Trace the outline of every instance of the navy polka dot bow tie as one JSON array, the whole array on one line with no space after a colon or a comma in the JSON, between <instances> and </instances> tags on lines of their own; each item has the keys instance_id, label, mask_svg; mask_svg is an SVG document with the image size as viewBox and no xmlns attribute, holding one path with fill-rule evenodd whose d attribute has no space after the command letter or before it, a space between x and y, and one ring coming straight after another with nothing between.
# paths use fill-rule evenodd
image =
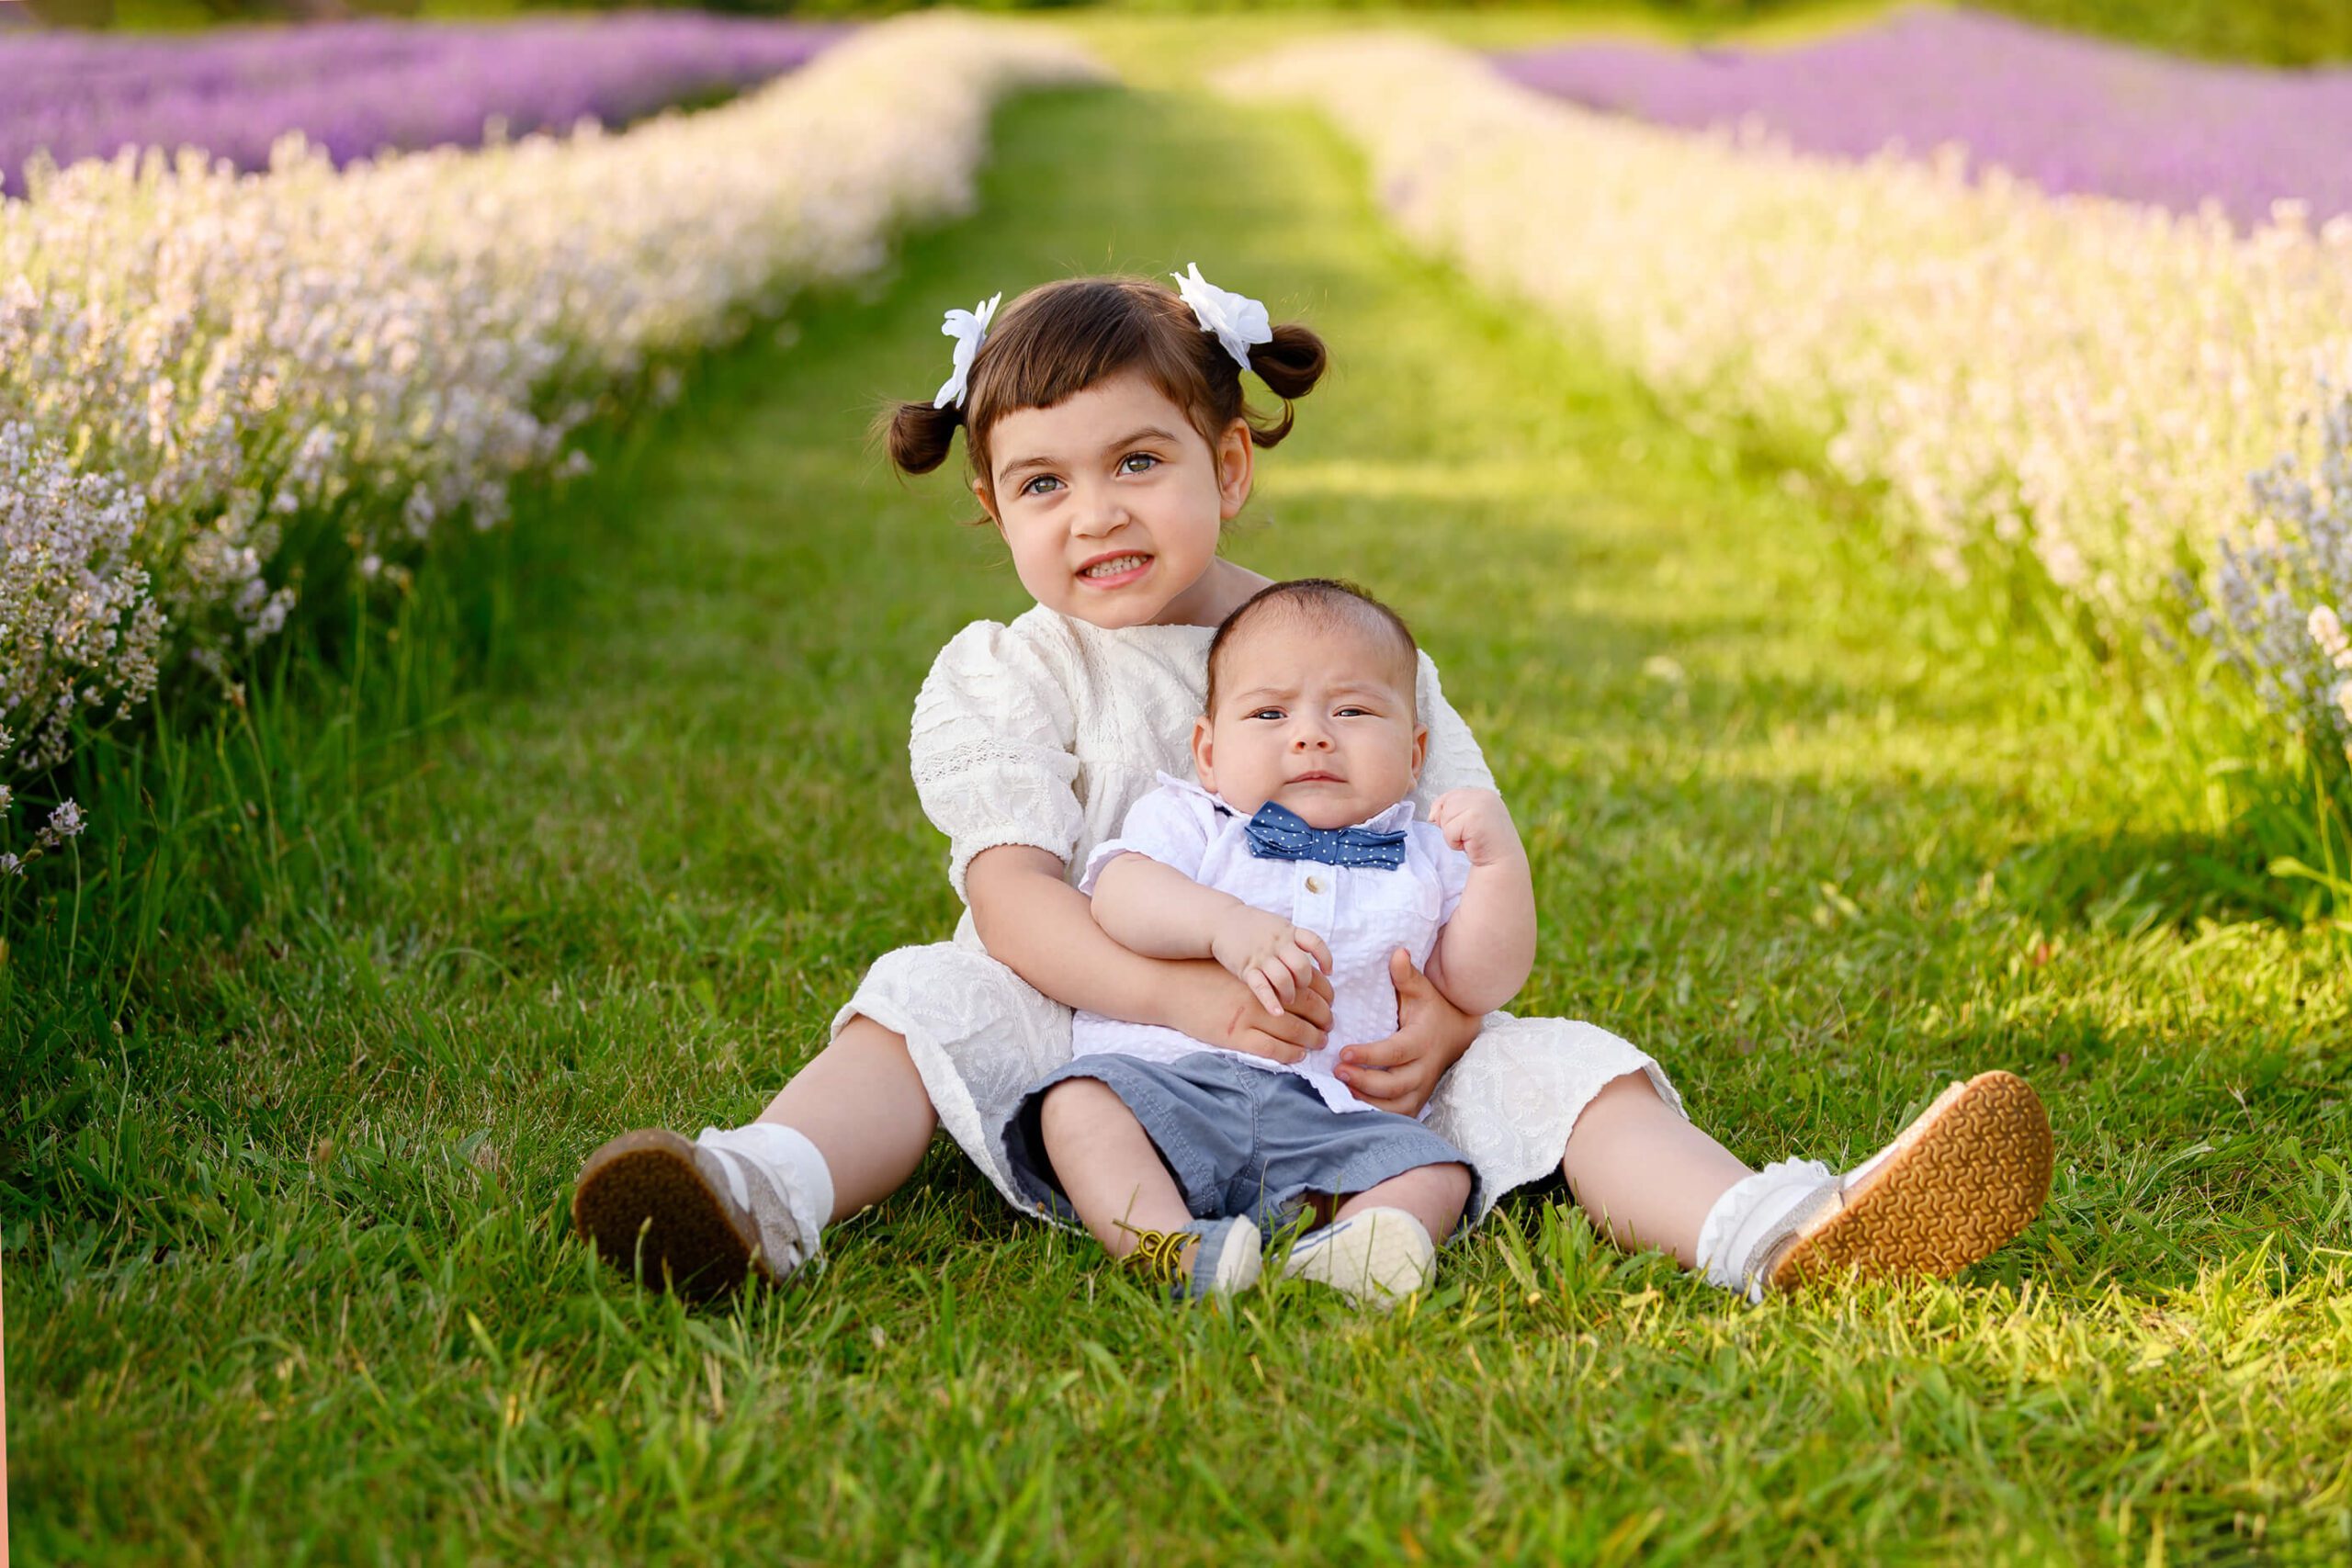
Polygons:
<instances>
[{"instance_id":1,"label":"navy polka dot bow tie","mask_svg":"<svg viewBox=\"0 0 2352 1568\"><path fill-rule=\"evenodd\" d=\"M1314 861L1332 865L1396 869L1405 860L1406 835L1402 830L1378 831L1358 827L1340 829L1315 829L1284 807L1270 800L1244 825L1252 857Z\"/></svg>"}]
</instances>

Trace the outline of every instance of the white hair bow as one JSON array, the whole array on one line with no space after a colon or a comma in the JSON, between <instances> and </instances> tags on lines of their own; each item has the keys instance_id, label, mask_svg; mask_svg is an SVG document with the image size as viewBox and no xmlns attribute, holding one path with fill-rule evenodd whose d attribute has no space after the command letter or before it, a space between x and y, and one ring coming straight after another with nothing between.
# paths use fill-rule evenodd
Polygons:
<instances>
[{"instance_id":1,"label":"white hair bow","mask_svg":"<svg viewBox=\"0 0 2352 1568\"><path fill-rule=\"evenodd\" d=\"M978 349L986 339L988 324L1002 295L1001 290L973 310L951 310L945 313L943 333L956 339L951 375L943 385L933 405L935 409L963 403L968 374Z\"/></svg>"},{"instance_id":2,"label":"white hair bow","mask_svg":"<svg viewBox=\"0 0 2352 1568\"><path fill-rule=\"evenodd\" d=\"M1216 288L1203 279L1196 263L1191 263L1187 274L1170 274L1176 279L1182 298L1192 308L1204 331L1213 333L1243 370L1250 368L1250 346L1272 341L1269 312L1261 301Z\"/></svg>"}]
</instances>

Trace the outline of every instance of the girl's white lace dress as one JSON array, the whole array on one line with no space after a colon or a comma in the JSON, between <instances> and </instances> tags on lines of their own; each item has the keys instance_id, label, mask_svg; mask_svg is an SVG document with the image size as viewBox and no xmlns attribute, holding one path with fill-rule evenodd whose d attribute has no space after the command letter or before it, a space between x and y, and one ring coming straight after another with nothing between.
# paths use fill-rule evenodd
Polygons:
<instances>
[{"instance_id":1,"label":"girl's white lace dress","mask_svg":"<svg viewBox=\"0 0 2352 1568\"><path fill-rule=\"evenodd\" d=\"M968 863L985 849L1033 845L1063 859L1072 878L1161 772L1191 779L1190 735L1203 701L1210 626L1153 626L1108 630L1036 606L1009 625L979 621L963 629L938 655L916 701L910 738L911 772L926 815L950 839L949 878L962 898ZM1007 1199L1026 1213L1042 1213L1012 1187L1000 1134L1027 1086L1071 1056L1071 1013L986 954L967 909L950 942L892 951L877 961L831 1024L835 1032L860 1014L904 1036L943 1126ZM1607 1082L1644 1070L1664 1099L1679 1108L1679 1097L1655 1061L1629 1043L1588 1022L1496 1013L1434 1094L1427 1125L1464 1151L1479 1169L1480 1213L1501 1193L1556 1170L1576 1117ZM1473 736L1443 697L1435 664L1422 653L1416 697L1430 739L1414 800L1419 810L1449 788L1494 784Z\"/></svg>"}]
</instances>

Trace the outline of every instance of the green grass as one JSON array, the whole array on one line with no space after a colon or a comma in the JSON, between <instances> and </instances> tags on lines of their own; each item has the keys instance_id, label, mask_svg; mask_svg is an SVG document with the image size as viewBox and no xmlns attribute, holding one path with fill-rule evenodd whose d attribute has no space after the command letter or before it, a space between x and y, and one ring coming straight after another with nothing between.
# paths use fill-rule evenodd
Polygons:
<instances>
[{"instance_id":1,"label":"green grass","mask_svg":"<svg viewBox=\"0 0 2352 1568\"><path fill-rule=\"evenodd\" d=\"M75 785L97 817L80 869L13 908L0 1077L14 1543L27 1561L933 1560L2165 1561L2341 1556L2352 1533L2352 1197L2345 1055L2352 980L2325 940L2247 918L2206 878L2144 874L2207 852L2150 720L2087 683L2047 637L1887 551L1861 498L1679 432L1609 367L1404 250L1366 203L1362 167L1312 121L1173 96L1087 93L1027 99L1005 113L980 218L910 243L893 275L704 368L681 405L610 444L600 473L432 569L390 630L355 637L341 671L297 659L241 715L127 734L85 753ZM617 1129L743 1119L810 1053L866 962L947 930L956 910L903 769L907 707L933 652L960 624L1025 602L948 474L901 486L859 444L875 402L936 386L943 308L1082 269L1174 270L1189 261L1327 333L1336 356L1233 543L1253 567L1365 579L1410 617L1482 739L1537 858L1544 949L1521 1010L1589 1016L1651 1045L1706 1122L1748 1159L1866 1153L1957 1072L2007 1065L2042 1089L2059 1134L2057 1190L2041 1222L1957 1282L1737 1304L1651 1258L1611 1255L1551 1194L1520 1198L1460 1249L1417 1310L1375 1323L1299 1290L1250 1297L1232 1314L1146 1300L1080 1239L1021 1222L944 1147L904 1194L833 1232L822 1278L697 1315L600 1269L562 1224L579 1159Z\"/></svg>"}]
</instances>

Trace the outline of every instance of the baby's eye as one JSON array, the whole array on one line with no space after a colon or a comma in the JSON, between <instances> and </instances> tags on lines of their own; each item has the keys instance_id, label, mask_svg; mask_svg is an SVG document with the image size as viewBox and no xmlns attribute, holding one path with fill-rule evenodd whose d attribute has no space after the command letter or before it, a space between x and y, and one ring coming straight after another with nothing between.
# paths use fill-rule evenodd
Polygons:
<instances>
[{"instance_id":1,"label":"baby's eye","mask_svg":"<svg viewBox=\"0 0 2352 1568\"><path fill-rule=\"evenodd\" d=\"M1370 716L1372 711L1362 706L1350 705L1336 710L1338 716Z\"/></svg>"},{"instance_id":2,"label":"baby's eye","mask_svg":"<svg viewBox=\"0 0 2352 1568\"><path fill-rule=\"evenodd\" d=\"M1128 469L1127 464L1139 462L1156 467L1161 460L1155 456L1142 453L1132 453L1121 459L1120 472L1136 472L1149 471L1147 469Z\"/></svg>"},{"instance_id":3,"label":"baby's eye","mask_svg":"<svg viewBox=\"0 0 2352 1568\"><path fill-rule=\"evenodd\" d=\"M1041 483L1058 483L1059 481L1049 475L1039 475L1025 482L1021 488L1019 493L1024 495L1042 493L1034 488Z\"/></svg>"},{"instance_id":4,"label":"baby's eye","mask_svg":"<svg viewBox=\"0 0 2352 1568\"><path fill-rule=\"evenodd\" d=\"M1251 711L1244 716L1250 719L1270 718L1279 720L1284 716L1283 710L1277 707L1267 706Z\"/></svg>"}]
</instances>

